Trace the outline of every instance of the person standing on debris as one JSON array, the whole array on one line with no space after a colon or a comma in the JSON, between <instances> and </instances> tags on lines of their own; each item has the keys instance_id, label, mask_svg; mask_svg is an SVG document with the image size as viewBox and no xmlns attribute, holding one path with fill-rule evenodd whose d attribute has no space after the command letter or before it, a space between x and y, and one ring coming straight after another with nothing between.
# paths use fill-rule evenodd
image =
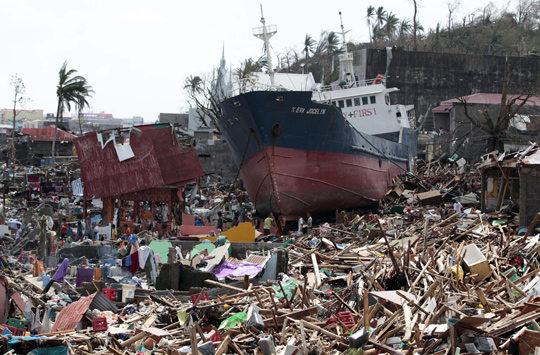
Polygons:
<instances>
[{"instance_id":1,"label":"person standing on debris","mask_svg":"<svg viewBox=\"0 0 540 355\"><path fill-rule=\"evenodd\" d=\"M341 211L342 224L343 223L345 226L348 222L348 217L344 209L343 211Z\"/></svg>"},{"instance_id":2,"label":"person standing on debris","mask_svg":"<svg viewBox=\"0 0 540 355\"><path fill-rule=\"evenodd\" d=\"M263 227L264 231L264 235L270 235L271 228L274 224L275 227L275 222L274 217L272 212L270 212L270 213L266 219L264 221L264 225Z\"/></svg>"},{"instance_id":3,"label":"person standing on debris","mask_svg":"<svg viewBox=\"0 0 540 355\"><path fill-rule=\"evenodd\" d=\"M313 224L313 220L309 212L307 212L307 224L306 222L307 229L308 231L312 229Z\"/></svg>"},{"instance_id":4,"label":"person standing on debris","mask_svg":"<svg viewBox=\"0 0 540 355\"><path fill-rule=\"evenodd\" d=\"M301 233L303 232L304 224L304 220L302 216L299 216L298 225L298 232Z\"/></svg>"},{"instance_id":5,"label":"person standing on debris","mask_svg":"<svg viewBox=\"0 0 540 355\"><path fill-rule=\"evenodd\" d=\"M81 221L79 220L77 223L77 236L76 241L82 240L82 239L84 235L84 231L83 226Z\"/></svg>"},{"instance_id":6,"label":"person standing on debris","mask_svg":"<svg viewBox=\"0 0 540 355\"><path fill-rule=\"evenodd\" d=\"M22 228L21 224L19 224L18 223L17 228L15 239L15 243L18 243L19 242L21 238Z\"/></svg>"},{"instance_id":7,"label":"person standing on debris","mask_svg":"<svg viewBox=\"0 0 540 355\"><path fill-rule=\"evenodd\" d=\"M113 225L112 223L111 228L112 229L111 236L113 241L116 241L118 238L118 232L114 223Z\"/></svg>"},{"instance_id":8,"label":"person standing on debris","mask_svg":"<svg viewBox=\"0 0 540 355\"><path fill-rule=\"evenodd\" d=\"M461 211L463 206L462 205L457 199L453 206L454 209L457 214L458 212L461 216Z\"/></svg>"},{"instance_id":9,"label":"person standing on debris","mask_svg":"<svg viewBox=\"0 0 540 355\"><path fill-rule=\"evenodd\" d=\"M239 225L239 214L240 213L236 212L234 213L234 217L232 221L232 227L235 227Z\"/></svg>"},{"instance_id":10,"label":"person standing on debris","mask_svg":"<svg viewBox=\"0 0 540 355\"><path fill-rule=\"evenodd\" d=\"M280 214L278 218L278 229L277 234L281 236L286 234L286 220L282 213Z\"/></svg>"},{"instance_id":11,"label":"person standing on debris","mask_svg":"<svg viewBox=\"0 0 540 355\"><path fill-rule=\"evenodd\" d=\"M66 241L69 243L71 243L73 238L73 230L70 224L69 226L68 224L67 228L66 237Z\"/></svg>"},{"instance_id":12,"label":"person standing on debris","mask_svg":"<svg viewBox=\"0 0 540 355\"><path fill-rule=\"evenodd\" d=\"M127 224L124 224L125 235L125 239L129 238L129 237L131 234L131 230Z\"/></svg>"},{"instance_id":13,"label":"person standing on debris","mask_svg":"<svg viewBox=\"0 0 540 355\"><path fill-rule=\"evenodd\" d=\"M220 230L221 231L223 231L223 221L222 212L220 211L218 212L217 213L218 217L217 224L216 228Z\"/></svg>"},{"instance_id":14,"label":"person standing on debris","mask_svg":"<svg viewBox=\"0 0 540 355\"><path fill-rule=\"evenodd\" d=\"M411 208L409 208L411 207L407 208L408 216L408 221L409 223L413 222L414 218L414 213L413 213Z\"/></svg>"},{"instance_id":15,"label":"person standing on debris","mask_svg":"<svg viewBox=\"0 0 540 355\"><path fill-rule=\"evenodd\" d=\"M67 226L68 228L67 222L65 218L62 219L61 232L61 239L64 240L66 239L67 231Z\"/></svg>"}]
</instances>

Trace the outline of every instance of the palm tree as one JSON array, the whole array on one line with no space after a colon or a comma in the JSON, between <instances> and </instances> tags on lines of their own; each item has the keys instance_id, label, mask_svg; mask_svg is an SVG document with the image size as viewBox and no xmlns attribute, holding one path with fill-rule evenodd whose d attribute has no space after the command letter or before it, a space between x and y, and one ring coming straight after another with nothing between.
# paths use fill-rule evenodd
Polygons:
<instances>
[{"instance_id":1,"label":"palm tree","mask_svg":"<svg viewBox=\"0 0 540 355\"><path fill-rule=\"evenodd\" d=\"M375 9L374 7L370 5L367 9L367 14L366 19L369 33L370 39L370 43L372 42L371 25L371 20L375 19Z\"/></svg>"},{"instance_id":2,"label":"palm tree","mask_svg":"<svg viewBox=\"0 0 540 355\"><path fill-rule=\"evenodd\" d=\"M410 34L412 27L411 23L409 19L404 19L399 23L398 35L400 39L404 37L406 35Z\"/></svg>"},{"instance_id":3,"label":"palm tree","mask_svg":"<svg viewBox=\"0 0 540 355\"><path fill-rule=\"evenodd\" d=\"M325 52L328 52L328 38L329 32L325 30L324 29L321 33L320 38L316 47L314 54L317 55L321 55Z\"/></svg>"},{"instance_id":4,"label":"palm tree","mask_svg":"<svg viewBox=\"0 0 540 355\"><path fill-rule=\"evenodd\" d=\"M339 51L339 48L340 40L338 36L335 32L331 31L332 32L329 32L326 38L327 44L327 51L332 57L332 72L334 69L334 54Z\"/></svg>"},{"instance_id":5,"label":"palm tree","mask_svg":"<svg viewBox=\"0 0 540 355\"><path fill-rule=\"evenodd\" d=\"M200 93L203 91L204 87L203 88L204 83L201 77L199 76L195 76L191 75L188 77L186 77L183 88L188 91L191 95L195 95Z\"/></svg>"},{"instance_id":6,"label":"palm tree","mask_svg":"<svg viewBox=\"0 0 540 355\"><path fill-rule=\"evenodd\" d=\"M398 28L399 22L400 24L399 17L398 19L396 15L391 12L386 17L385 31L389 41L389 43L392 39L394 34Z\"/></svg>"},{"instance_id":7,"label":"palm tree","mask_svg":"<svg viewBox=\"0 0 540 355\"><path fill-rule=\"evenodd\" d=\"M78 120L80 130L80 134L81 136L83 135L82 126L82 111L84 108L89 106L87 99L85 96L82 95L77 98L76 106L77 104Z\"/></svg>"},{"instance_id":8,"label":"palm tree","mask_svg":"<svg viewBox=\"0 0 540 355\"><path fill-rule=\"evenodd\" d=\"M62 116L61 121L63 125L63 114L65 106L70 112L71 108L71 103L79 103L82 97L90 97L93 90L88 84L85 78L79 75L73 76L78 70L73 69L67 70L67 60L60 69L59 74L59 80L56 93L58 98L57 111L55 122L55 128L52 149L52 156L53 164L55 163L56 147L56 139L58 127L58 121L61 114Z\"/></svg>"},{"instance_id":9,"label":"palm tree","mask_svg":"<svg viewBox=\"0 0 540 355\"><path fill-rule=\"evenodd\" d=\"M306 34L306 36L304 42L304 47L303 52L305 52L305 58L308 59L309 57L309 52L314 53L314 48L317 43L310 35Z\"/></svg>"},{"instance_id":10,"label":"palm tree","mask_svg":"<svg viewBox=\"0 0 540 355\"><path fill-rule=\"evenodd\" d=\"M376 24L381 28L383 27L384 22L386 22L387 15L387 11L385 10L384 10L383 6L381 6L377 8L375 15L376 20Z\"/></svg>"}]
</instances>

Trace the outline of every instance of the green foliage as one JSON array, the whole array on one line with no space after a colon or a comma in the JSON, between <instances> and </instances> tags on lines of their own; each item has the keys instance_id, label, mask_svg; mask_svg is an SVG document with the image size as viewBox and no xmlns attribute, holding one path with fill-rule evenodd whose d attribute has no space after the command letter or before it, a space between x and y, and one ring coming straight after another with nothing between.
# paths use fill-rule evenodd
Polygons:
<instances>
[{"instance_id":1,"label":"green foliage","mask_svg":"<svg viewBox=\"0 0 540 355\"><path fill-rule=\"evenodd\" d=\"M360 348L357 349L353 348L348 348L344 353L344 355L363 355L364 353L362 349Z\"/></svg>"},{"instance_id":2,"label":"green foliage","mask_svg":"<svg viewBox=\"0 0 540 355\"><path fill-rule=\"evenodd\" d=\"M88 105L87 99L94 92L92 88L84 77L76 74L78 70L72 69L67 70L67 61L64 62L59 71L59 79L56 90L58 100L55 127L58 128L58 119L63 123L63 117L64 107L71 111L71 104L74 104L79 107L79 116L83 107ZM53 164L54 162L57 131L55 129L52 147Z\"/></svg>"}]
</instances>

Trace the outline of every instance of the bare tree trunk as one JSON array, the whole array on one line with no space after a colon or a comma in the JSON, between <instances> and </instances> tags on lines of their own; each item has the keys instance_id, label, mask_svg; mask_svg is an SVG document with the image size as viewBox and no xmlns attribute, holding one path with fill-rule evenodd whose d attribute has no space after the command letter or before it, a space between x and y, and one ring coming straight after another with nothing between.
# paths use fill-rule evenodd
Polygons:
<instances>
[{"instance_id":1,"label":"bare tree trunk","mask_svg":"<svg viewBox=\"0 0 540 355\"><path fill-rule=\"evenodd\" d=\"M78 119L79 123L80 133L81 137L83 134L82 127L81 114L81 110L79 105L78 114Z\"/></svg>"},{"instance_id":2,"label":"bare tree trunk","mask_svg":"<svg viewBox=\"0 0 540 355\"><path fill-rule=\"evenodd\" d=\"M56 146L56 142L58 126L58 119L61 111L62 112L63 111L62 107L62 103L61 94L58 99L58 105L57 112L55 120L55 128L53 140L52 145L52 153L51 151L52 157L52 161L53 165L55 164Z\"/></svg>"},{"instance_id":3,"label":"bare tree trunk","mask_svg":"<svg viewBox=\"0 0 540 355\"><path fill-rule=\"evenodd\" d=\"M15 138L16 118L16 110L17 98L18 94L16 90L15 95L14 104L13 115L13 119L12 138L12 164L14 164L15 158Z\"/></svg>"},{"instance_id":4,"label":"bare tree trunk","mask_svg":"<svg viewBox=\"0 0 540 355\"><path fill-rule=\"evenodd\" d=\"M413 24L413 35L414 51L418 50L417 49L417 18L417 4L416 0L413 0L414 7Z\"/></svg>"}]
</instances>

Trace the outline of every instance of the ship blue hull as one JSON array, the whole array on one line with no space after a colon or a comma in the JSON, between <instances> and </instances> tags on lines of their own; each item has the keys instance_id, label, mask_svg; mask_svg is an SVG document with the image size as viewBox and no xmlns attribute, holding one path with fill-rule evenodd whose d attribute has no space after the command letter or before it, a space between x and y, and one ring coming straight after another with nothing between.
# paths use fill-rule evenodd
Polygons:
<instances>
[{"instance_id":1,"label":"ship blue hull","mask_svg":"<svg viewBox=\"0 0 540 355\"><path fill-rule=\"evenodd\" d=\"M260 213L265 214L271 212L292 216L303 215L307 212L325 212L337 209L358 207L372 203L384 197L387 187L394 177L408 168L409 162L413 162L416 155L416 133L404 128L402 133L402 144L358 132L348 123L337 107L312 102L310 92L286 91L257 91L236 96L222 102L223 115L217 122L231 149L251 199Z\"/></svg>"}]
</instances>

